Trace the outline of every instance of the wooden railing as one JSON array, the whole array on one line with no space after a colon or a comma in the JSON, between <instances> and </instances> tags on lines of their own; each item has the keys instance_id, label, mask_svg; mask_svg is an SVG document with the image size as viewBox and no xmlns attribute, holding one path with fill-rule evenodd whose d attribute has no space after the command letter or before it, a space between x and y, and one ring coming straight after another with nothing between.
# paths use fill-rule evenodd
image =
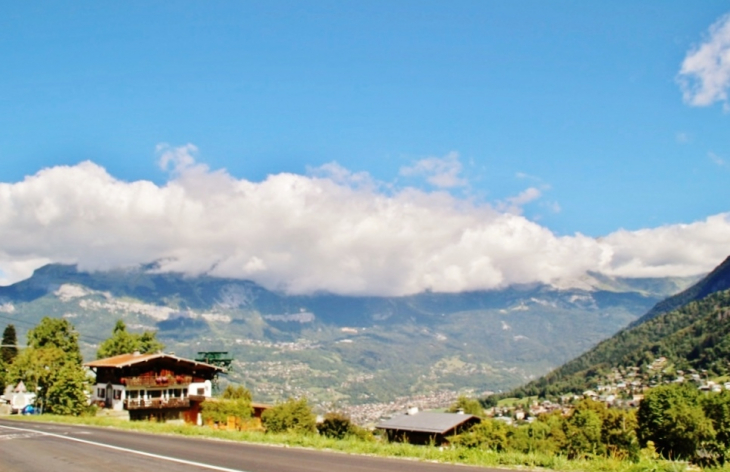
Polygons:
<instances>
[{"instance_id":1,"label":"wooden railing","mask_svg":"<svg viewBox=\"0 0 730 472\"><path fill-rule=\"evenodd\" d=\"M187 398L170 398L166 400L159 398L153 399L128 399L124 402L126 410L151 409L180 408L185 408L190 407L190 400Z\"/></svg>"},{"instance_id":2,"label":"wooden railing","mask_svg":"<svg viewBox=\"0 0 730 472\"><path fill-rule=\"evenodd\" d=\"M144 387L175 386L175 385L186 386L193 382L192 376L180 376L169 376L129 377L125 377L121 379L121 383L129 387L141 386Z\"/></svg>"}]
</instances>

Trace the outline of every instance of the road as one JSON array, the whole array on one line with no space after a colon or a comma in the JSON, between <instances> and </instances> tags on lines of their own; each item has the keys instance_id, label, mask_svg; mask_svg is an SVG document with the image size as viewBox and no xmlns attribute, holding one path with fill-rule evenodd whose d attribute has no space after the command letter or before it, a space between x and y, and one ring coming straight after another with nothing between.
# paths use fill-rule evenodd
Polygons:
<instances>
[{"instance_id":1,"label":"road","mask_svg":"<svg viewBox=\"0 0 730 472\"><path fill-rule=\"evenodd\" d=\"M324 471L347 472L398 472L402 471L425 472L497 472L491 469L420 462L410 460L388 459L311 450L172 436L155 435L102 428L57 424L0 420L0 470L4 472L96 472L100 471L111 472L121 471L188 472L214 471L227 472L316 472Z\"/></svg>"}]
</instances>

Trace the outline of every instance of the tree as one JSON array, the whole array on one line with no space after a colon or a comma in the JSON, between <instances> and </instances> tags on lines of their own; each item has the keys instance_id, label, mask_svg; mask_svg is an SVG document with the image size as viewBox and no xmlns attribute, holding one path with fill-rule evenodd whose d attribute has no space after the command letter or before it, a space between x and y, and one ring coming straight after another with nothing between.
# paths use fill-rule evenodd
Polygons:
<instances>
[{"instance_id":1,"label":"tree","mask_svg":"<svg viewBox=\"0 0 730 472\"><path fill-rule=\"evenodd\" d=\"M15 359L8 372L8 380L15 383L22 380L28 390L37 394L37 400L47 412L68 415L77 415L87 410L87 400L85 392L86 375L81 364L81 356L78 345L78 335L68 320L60 319L43 318L39 325L29 331L28 336L29 347L23 350Z\"/></svg>"},{"instance_id":2,"label":"tree","mask_svg":"<svg viewBox=\"0 0 730 472\"><path fill-rule=\"evenodd\" d=\"M18 353L17 340L17 336L15 328L13 324L8 324L3 332L2 341L2 347L0 347L0 360L6 365L11 364Z\"/></svg>"},{"instance_id":3,"label":"tree","mask_svg":"<svg viewBox=\"0 0 730 472\"><path fill-rule=\"evenodd\" d=\"M77 416L87 411L88 407L85 387L87 382L86 375L83 369L72 363L65 363L60 369L55 377L54 381L48 385L45 397L46 397L47 412L60 415L72 415Z\"/></svg>"},{"instance_id":4,"label":"tree","mask_svg":"<svg viewBox=\"0 0 730 472\"><path fill-rule=\"evenodd\" d=\"M164 349L164 345L156 339L156 333L147 330L143 334L129 333L123 320L118 320L115 325L112 332L112 336L101 343L97 352L97 359L112 357L117 355L133 353L137 351L144 354L147 353L160 351Z\"/></svg>"},{"instance_id":5,"label":"tree","mask_svg":"<svg viewBox=\"0 0 730 472\"><path fill-rule=\"evenodd\" d=\"M144 331L139 337L139 344L137 350L141 353L153 353L165 350L165 345L156 338L156 332L150 331Z\"/></svg>"},{"instance_id":6,"label":"tree","mask_svg":"<svg viewBox=\"0 0 730 472\"><path fill-rule=\"evenodd\" d=\"M298 400L294 399L290 399L267 410L262 415L262 423L267 432L276 433L288 432L305 433L311 433L316 432L316 419L306 399L303 398Z\"/></svg>"},{"instance_id":7,"label":"tree","mask_svg":"<svg viewBox=\"0 0 730 472\"><path fill-rule=\"evenodd\" d=\"M28 331L27 338L29 347L39 349L50 347L56 347L62 350L71 361L81 364L82 358L78 343L78 335L73 326L68 320L61 318L54 318L44 317L37 326Z\"/></svg>"},{"instance_id":8,"label":"tree","mask_svg":"<svg viewBox=\"0 0 730 472\"><path fill-rule=\"evenodd\" d=\"M241 399L246 400L251 403L252 400L252 395L250 391L245 387L240 385L236 387L230 384L229 384L223 392L221 396L224 399L236 400Z\"/></svg>"},{"instance_id":9,"label":"tree","mask_svg":"<svg viewBox=\"0 0 730 472\"><path fill-rule=\"evenodd\" d=\"M471 399L461 394L458 398L456 402L449 407L448 412L455 413L461 411L466 414L469 414L481 417L484 415L484 411L480 402L476 399Z\"/></svg>"},{"instance_id":10,"label":"tree","mask_svg":"<svg viewBox=\"0 0 730 472\"><path fill-rule=\"evenodd\" d=\"M607 409L604 418L603 416L602 441L606 446L607 452L616 457L626 457L633 460L637 459L640 451L638 440L636 433L637 424L636 413L634 410Z\"/></svg>"},{"instance_id":11,"label":"tree","mask_svg":"<svg viewBox=\"0 0 730 472\"><path fill-rule=\"evenodd\" d=\"M713 440L715 435L712 423L706 416L700 405L700 399L698 391L690 386L678 385L662 385L652 389L646 394L639 407L637 415L638 425L637 433L642 447L650 440L655 444L657 451L667 458L678 459L692 459L703 442Z\"/></svg>"},{"instance_id":12,"label":"tree","mask_svg":"<svg viewBox=\"0 0 730 472\"><path fill-rule=\"evenodd\" d=\"M584 457L590 455L599 455L604 453L605 449L601 441L602 423L601 417L594 409L588 408L576 408L568 419L564 422L564 429L568 444L567 451L568 458L573 458Z\"/></svg>"},{"instance_id":13,"label":"tree","mask_svg":"<svg viewBox=\"0 0 730 472\"><path fill-rule=\"evenodd\" d=\"M0 391L4 391L7 381L7 365L3 362L1 358L0 359Z\"/></svg>"},{"instance_id":14,"label":"tree","mask_svg":"<svg viewBox=\"0 0 730 472\"><path fill-rule=\"evenodd\" d=\"M726 448L730 448L730 391L724 389L721 393L710 395L703 399L702 404L703 409L706 415L711 421L716 434L716 440Z\"/></svg>"}]
</instances>

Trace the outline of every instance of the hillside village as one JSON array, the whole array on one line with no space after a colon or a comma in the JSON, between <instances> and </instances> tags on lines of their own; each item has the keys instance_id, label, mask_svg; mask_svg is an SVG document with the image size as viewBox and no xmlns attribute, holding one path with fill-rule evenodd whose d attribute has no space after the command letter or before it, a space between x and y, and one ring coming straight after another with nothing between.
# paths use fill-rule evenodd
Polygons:
<instances>
[{"instance_id":1,"label":"hillside village","mask_svg":"<svg viewBox=\"0 0 730 472\"><path fill-rule=\"evenodd\" d=\"M592 389L585 390L580 394L567 394L551 400L546 399L538 400L534 397L509 399L503 401L498 405L485 409L485 415L510 424L517 422L532 422L538 415L559 411L564 415L570 415L573 409L572 405L582 399L589 399L603 403L609 408L637 408L647 390L662 384L692 384L700 391L719 392L730 389L730 380L708 378L707 372L690 369L686 371L675 369L673 364L666 358L662 356L641 367L613 368L609 374L602 376Z\"/></svg>"}]
</instances>

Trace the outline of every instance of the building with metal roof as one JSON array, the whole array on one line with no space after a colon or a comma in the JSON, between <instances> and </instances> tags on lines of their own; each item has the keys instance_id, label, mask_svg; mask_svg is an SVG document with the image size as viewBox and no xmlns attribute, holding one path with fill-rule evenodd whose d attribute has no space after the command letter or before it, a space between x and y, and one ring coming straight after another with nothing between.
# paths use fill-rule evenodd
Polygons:
<instances>
[{"instance_id":1,"label":"building with metal roof","mask_svg":"<svg viewBox=\"0 0 730 472\"><path fill-rule=\"evenodd\" d=\"M384 430L389 440L394 441L408 442L414 444L442 444L448 442L448 437L463 432L481 421L479 417L460 413L444 413L420 412L418 413L400 415L377 424L374 428Z\"/></svg>"}]
</instances>

